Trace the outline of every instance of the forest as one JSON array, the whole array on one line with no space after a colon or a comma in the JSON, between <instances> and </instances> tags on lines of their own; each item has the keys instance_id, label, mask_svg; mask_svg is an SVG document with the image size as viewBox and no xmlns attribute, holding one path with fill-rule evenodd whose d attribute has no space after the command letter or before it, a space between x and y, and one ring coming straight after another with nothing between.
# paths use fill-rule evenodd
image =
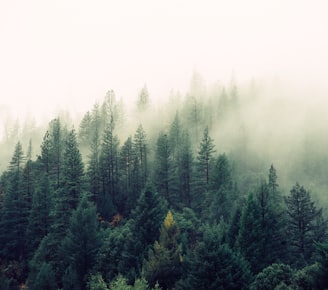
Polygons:
<instances>
[{"instance_id":1,"label":"forest","mask_svg":"<svg viewBox=\"0 0 328 290\"><path fill-rule=\"evenodd\" d=\"M137 95L136 102L129 106L111 90L76 122L63 112L44 126L29 124L8 126L1 142L0 219L0 289L74 289L79 290L164 289L328 289L327 182L326 174L328 169L327 141L321 131L316 132L306 118L296 121L287 104L277 97L265 99L265 92L254 83L246 87L240 86L233 80L228 84L205 85L196 73L185 96L173 91L166 101L154 103L145 85Z\"/></svg>"}]
</instances>

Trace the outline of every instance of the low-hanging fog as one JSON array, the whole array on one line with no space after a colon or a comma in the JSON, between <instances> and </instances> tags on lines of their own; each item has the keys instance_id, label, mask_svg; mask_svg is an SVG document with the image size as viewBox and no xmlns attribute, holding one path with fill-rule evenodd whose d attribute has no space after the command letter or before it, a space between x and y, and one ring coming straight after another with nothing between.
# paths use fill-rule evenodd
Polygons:
<instances>
[{"instance_id":1,"label":"low-hanging fog","mask_svg":"<svg viewBox=\"0 0 328 290\"><path fill-rule=\"evenodd\" d=\"M211 137L215 140L217 153L225 152L234 158L237 170L242 156L255 175L262 175L272 162L277 169L282 187L287 190L295 181L299 181L323 197L328 188L325 178L328 140L327 133L328 59L326 55L328 44L324 31L328 24L324 12L327 5L325 1L274 1L268 4L258 0L246 1L186 1L158 3L151 1L124 1L117 3L110 1L98 1L94 3L86 1L34 1L12 1L0 4L0 31L2 42L0 49L0 95L1 171L6 168L13 150L13 143L7 142L9 137L15 135L15 141L21 138L25 149L31 137L34 143L34 156L38 155L38 150L49 121L59 115L73 123L77 132L83 115L92 109L95 102L102 102L108 90L114 90L117 101L122 100L125 110L125 122L118 131L122 144L129 135L133 135L139 123L143 123L149 137L155 139L161 130L167 131L177 111L182 116L188 116L188 106L196 105L202 114L201 121L193 136L196 144L200 142L203 128L209 125ZM237 87L238 102L233 112L222 113L220 105L223 89L229 95L233 83ZM136 113L136 102L141 89L145 84L148 89L152 107L141 116ZM33 128L33 134L24 135L24 128ZM199 73L199 79L193 79Z\"/></svg>"}]
</instances>

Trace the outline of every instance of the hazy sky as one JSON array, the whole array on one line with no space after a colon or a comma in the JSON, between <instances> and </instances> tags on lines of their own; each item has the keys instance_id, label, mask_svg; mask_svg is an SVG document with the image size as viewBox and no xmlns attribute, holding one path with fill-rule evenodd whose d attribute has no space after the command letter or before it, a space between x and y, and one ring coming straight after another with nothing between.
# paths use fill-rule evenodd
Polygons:
<instances>
[{"instance_id":1,"label":"hazy sky","mask_svg":"<svg viewBox=\"0 0 328 290\"><path fill-rule=\"evenodd\" d=\"M108 89L113 89L118 97L130 100L135 98L142 86L146 83L153 99L167 97L171 88L184 91L188 85L193 69L199 71L207 81L228 81L233 73L238 81L278 76L298 82L324 86L328 73L328 16L328 1L274 0L207 1L175 0L156 1L152 0L111 1L63 0L0 0L0 106L7 104L20 114L28 109L37 117L60 107L83 111L91 106L96 99L102 98Z\"/></svg>"}]
</instances>

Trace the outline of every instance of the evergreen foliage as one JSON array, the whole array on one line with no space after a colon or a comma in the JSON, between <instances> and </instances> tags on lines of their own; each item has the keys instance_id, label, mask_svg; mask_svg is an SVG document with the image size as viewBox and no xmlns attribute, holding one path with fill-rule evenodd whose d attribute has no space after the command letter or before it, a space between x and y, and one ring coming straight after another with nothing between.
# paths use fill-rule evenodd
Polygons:
<instances>
[{"instance_id":1,"label":"evergreen foliage","mask_svg":"<svg viewBox=\"0 0 328 290\"><path fill-rule=\"evenodd\" d=\"M316 208L313 201L311 199L310 193L302 186L297 183L290 191L290 195L286 197L285 202L286 200L288 219L288 236L290 240L291 250L293 254L299 257L300 266L304 265L305 261L309 261L312 257L314 250L314 246L313 242L314 238L314 225L315 219L320 213Z\"/></svg>"},{"instance_id":2,"label":"evergreen foliage","mask_svg":"<svg viewBox=\"0 0 328 290\"><path fill-rule=\"evenodd\" d=\"M313 170L316 160L307 155L304 171L310 174L313 194L297 183L286 195L286 182L290 177L284 167L281 185L274 165L270 166L267 180L264 173L267 160L249 150L248 128L242 124L244 104L243 93L233 80L227 90L221 85L208 92L199 75L195 74L185 101L176 98L158 110L151 105L146 86L141 91L133 118L126 118L136 130L133 134L126 125L122 101L118 102L112 90L83 117L77 133L63 118L54 118L40 137L41 148L33 158L35 139L27 133L32 131L26 125L21 136L18 124L14 124L8 135L7 145L15 149L0 179L0 289L74 289L78 290L139 289L326 289L328 272L327 253L327 223L324 200L316 192L319 186ZM227 147L225 138L235 140L238 145ZM234 120L234 126L227 131L224 122ZM151 117L154 112L160 121L155 123ZM295 169L295 178L304 169ZM200 128L205 128L201 137ZM211 136L220 141L215 143ZM27 148L25 156L22 148Z\"/></svg>"},{"instance_id":3,"label":"evergreen foliage","mask_svg":"<svg viewBox=\"0 0 328 290\"><path fill-rule=\"evenodd\" d=\"M159 241L155 241L153 248L150 249L148 253L148 257L143 264L143 274L152 287L157 281L162 289L172 289L177 280L179 279L182 271L182 265L183 260L181 250L181 245L178 244L178 240L179 230L175 222L171 211L169 211L162 225L160 233Z\"/></svg>"}]
</instances>

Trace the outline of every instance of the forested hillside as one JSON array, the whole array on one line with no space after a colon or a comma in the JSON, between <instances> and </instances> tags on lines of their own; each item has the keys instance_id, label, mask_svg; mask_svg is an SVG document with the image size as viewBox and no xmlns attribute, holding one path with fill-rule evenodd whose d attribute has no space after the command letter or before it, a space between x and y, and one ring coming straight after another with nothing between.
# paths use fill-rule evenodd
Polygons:
<instances>
[{"instance_id":1,"label":"forested hillside","mask_svg":"<svg viewBox=\"0 0 328 290\"><path fill-rule=\"evenodd\" d=\"M254 85L239 88L234 81L227 85L218 84L206 87L199 76L194 75L189 91L184 96L174 91L166 102L154 103L146 86L142 88L135 103L131 105L116 97L114 91L109 91L101 102L96 102L77 124L63 115L51 120L47 126L14 126L3 139L1 161L5 163L7 148L13 148L7 165L1 164L3 170L0 182L0 289L93 289L328 289L328 245L326 212L328 182L325 178L328 168L325 136L305 126L307 118L300 120L284 113L287 105L278 97L263 99L262 90Z\"/></svg>"}]
</instances>

